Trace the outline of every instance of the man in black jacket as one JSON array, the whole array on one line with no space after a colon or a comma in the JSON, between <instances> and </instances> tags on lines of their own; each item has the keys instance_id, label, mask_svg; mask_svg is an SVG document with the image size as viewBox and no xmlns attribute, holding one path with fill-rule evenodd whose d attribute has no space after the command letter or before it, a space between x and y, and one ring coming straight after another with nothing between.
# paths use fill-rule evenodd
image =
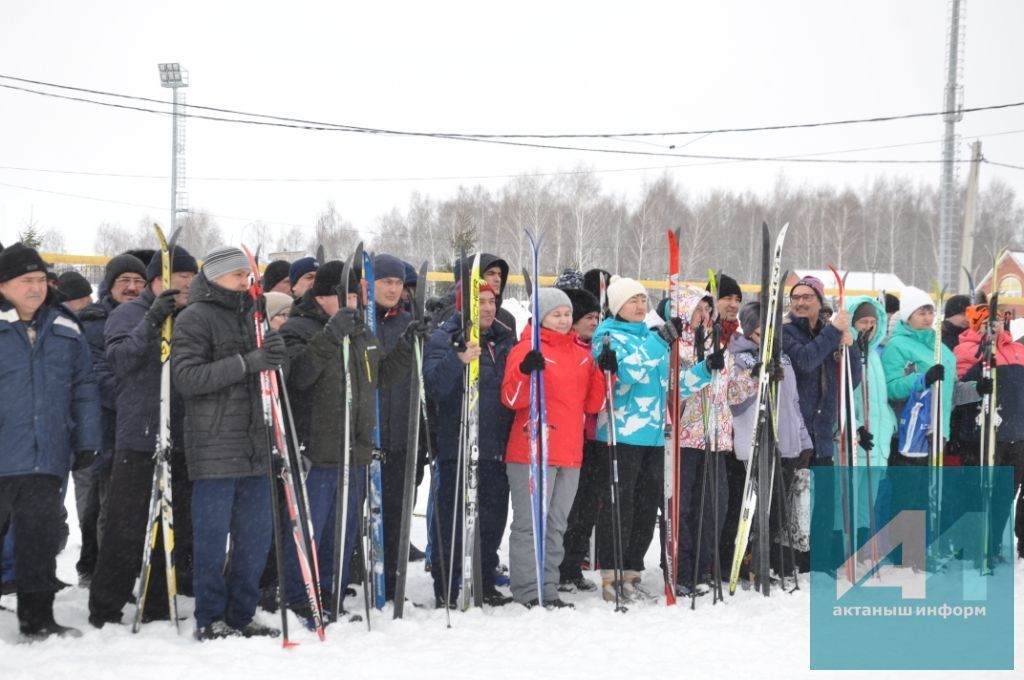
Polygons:
<instances>
[{"instance_id":1,"label":"man in black jacket","mask_svg":"<svg viewBox=\"0 0 1024 680\"><path fill-rule=\"evenodd\" d=\"M76 504L82 538L80 557L76 566L80 585L90 586L98 555L99 541L106 521L107 509L106 497L110 482L115 445L117 382L106 361L104 327L111 312L120 305L140 297L146 282L146 265L132 254L124 253L113 258L106 264L103 287L106 292L96 303L89 304L78 315L90 346L93 368L100 394L102 411L103 445L98 462L91 467L73 472Z\"/></svg>"},{"instance_id":2,"label":"man in black jacket","mask_svg":"<svg viewBox=\"0 0 1024 680\"><path fill-rule=\"evenodd\" d=\"M96 627L121 621L123 607L130 599L134 582L140 571L154 467L154 452L159 424L161 365L160 354L161 329L165 319L185 306L192 280L198 270L196 260L181 245L174 250L170 287L164 285L160 252L154 255L147 269L149 283L140 296L115 307L105 325L106 363L118 386L116 393L116 446L107 505L107 519L89 597L89 622ZM178 393L172 389L171 429L172 455L172 494L177 531L175 538L176 566L181 570L181 590L191 594L191 536L188 507L191 501L183 457L182 406ZM162 537L152 552L151 580L143 621L164 620L169 617Z\"/></svg>"},{"instance_id":3,"label":"man in black jacket","mask_svg":"<svg viewBox=\"0 0 1024 680\"><path fill-rule=\"evenodd\" d=\"M495 570L498 565L498 550L507 522L509 495L509 486L504 463L504 454L514 414L501 403L500 394L507 354L516 342L515 333L495 321L497 309L496 296L492 286L483 283L480 290L480 316L481 344L466 343L462 334L459 309L431 335L424 357L424 381L427 397L433 401L437 411L437 443L434 469L439 478L437 489L437 511L432 520L436 525L427 528L436 536L439 531L442 541L433 545L435 553L431 563L436 605L443 608L446 585L441 565L445 564L451 572L450 607L457 602L461 570L461 516L456 520L454 540L455 561L452 561L452 521L457 495L462 493L461 484L456 486L464 367L478 357L480 363L479 392L480 449L478 487L479 524L484 601L493 606L506 605L512 598L495 588Z\"/></svg>"},{"instance_id":4,"label":"man in black jacket","mask_svg":"<svg viewBox=\"0 0 1024 680\"><path fill-rule=\"evenodd\" d=\"M259 583L272 538L271 491L268 476L269 461L259 374L279 369L286 361L286 348L281 336L268 332L261 348L257 348L253 315L253 301L247 291L250 271L247 257L237 248L221 246L207 254L201 272L192 282L188 307L177 316L172 339L171 370L175 386L185 400L185 449L189 475L192 481L193 548L196 638L202 640L232 636L279 635L278 631L253 620L260 594ZM226 572L226 542L230 533L232 548L231 559Z\"/></svg>"},{"instance_id":5,"label":"man in black jacket","mask_svg":"<svg viewBox=\"0 0 1024 680\"><path fill-rule=\"evenodd\" d=\"M412 355L409 341L397 342L385 356L355 308L355 294L349 306L341 309L337 293L342 276L343 262L331 260L317 270L313 285L293 306L290 316L281 330L289 355L288 388L298 436L312 465L305 480L317 550L321 591L327 607L333 605L332 580L339 464L344 456L346 395L342 351L343 338L349 338L353 411L347 523L342 560L342 588L347 583L348 569L355 546L358 512L365 490L365 468L369 463L373 446L372 433L375 422L374 387L388 385L407 376ZM288 546L285 550L285 592L288 606L308 623L311 619L295 550ZM358 290L357 283L352 280L350 290Z\"/></svg>"}]
</instances>

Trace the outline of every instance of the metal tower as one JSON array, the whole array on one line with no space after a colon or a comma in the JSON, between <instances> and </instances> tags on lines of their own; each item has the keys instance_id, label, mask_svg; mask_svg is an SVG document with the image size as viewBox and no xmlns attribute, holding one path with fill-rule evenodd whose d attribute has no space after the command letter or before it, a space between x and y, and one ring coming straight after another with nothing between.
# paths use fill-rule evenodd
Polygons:
<instances>
[{"instance_id":1,"label":"metal tower","mask_svg":"<svg viewBox=\"0 0 1024 680\"><path fill-rule=\"evenodd\" d=\"M946 42L947 81L944 92L944 125L943 158L939 202L938 267L938 278L942 286L949 286L951 291L957 283L957 264L959 260L956 249L959 234L957 212L959 141L955 124L962 119L963 93L963 62L961 57L964 49L966 0L950 0Z\"/></svg>"},{"instance_id":2,"label":"metal tower","mask_svg":"<svg viewBox=\"0 0 1024 680\"><path fill-rule=\"evenodd\" d=\"M180 89L188 86L188 72L180 67L179 63L162 63L158 65L162 87L172 89L172 153L170 221L168 234L173 233L177 223L178 214L188 212L188 202L185 178L185 118L179 115L185 100L184 93L179 93Z\"/></svg>"}]
</instances>

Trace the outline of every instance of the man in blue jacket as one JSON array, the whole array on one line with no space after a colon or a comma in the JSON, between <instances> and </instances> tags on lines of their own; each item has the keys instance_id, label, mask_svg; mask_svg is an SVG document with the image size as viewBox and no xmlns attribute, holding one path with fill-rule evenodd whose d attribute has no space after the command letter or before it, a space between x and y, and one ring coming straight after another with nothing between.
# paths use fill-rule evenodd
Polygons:
<instances>
[{"instance_id":1,"label":"man in blue jacket","mask_svg":"<svg viewBox=\"0 0 1024 680\"><path fill-rule=\"evenodd\" d=\"M848 346L854 386L859 385L861 378L860 352L853 339L850 329L850 313L844 309L838 309L827 322L821 315L824 299L824 285L818 278L808 276L795 283L790 292L790 312L783 330L783 351L791 360L796 377L801 413L813 443L814 458L801 454L801 466L831 466L833 462L838 413L838 357L841 346ZM811 535L824 536L833 530L833 506L816 502L811 522ZM835 566L828 551L812 551L811 566L814 571L825 571ZM815 495L819 499L831 498L831 475L819 475L816 480L823 490Z\"/></svg>"},{"instance_id":2,"label":"man in blue jacket","mask_svg":"<svg viewBox=\"0 0 1024 680\"><path fill-rule=\"evenodd\" d=\"M18 517L13 526L16 541L17 605L20 632L24 640L39 640L53 635L79 637L80 631L57 624L53 617L54 593L61 587L56 577L56 560L63 529L62 487L72 467L85 467L92 463L101 444L99 402L88 346L78 322L65 311L50 305L45 263L35 250L18 243L0 253L0 439L0 526L6 525L13 512Z\"/></svg>"},{"instance_id":3,"label":"man in blue jacket","mask_svg":"<svg viewBox=\"0 0 1024 680\"><path fill-rule=\"evenodd\" d=\"M507 354L516 342L514 331L496 319L498 309L496 292L488 283L480 286L480 345L465 342L458 304L454 314L431 335L425 351L423 373L426 394L436 407L436 464L434 468L440 479L436 492L437 507L431 532L439 532L442 540L434 545L435 555L430 564L437 607L444 607L445 576L441 568L443 562L451 574L450 607L456 605L461 574L461 512L455 521L454 548L455 560L451 559L453 547L452 527L457 495L462 493L461 484L456 485L464 367L476 358L480 360L479 391L479 458L478 497L482 579L484 601L493 606L505 605L512 599L495 587L495 570L498 565L498 549L507 522L509 487L504 464L504 454L514 414L501 403L500 394Z\"/></svg>"},{"instance_id":4,"label":"man in blue jacket","mask_svg":"<svg viewBox=\"0 0 1024 680\"><path fill-rule=\"evenodd\" d=\"M107 505L107 519L89 597L90 623L95 627L120 622L124 605L130 600L134 583L140 572L154 467L154 454L159 423L161 367L160 354L161 328L165 319L185 306L192 279L198 271L196 260L183 246L174 249L170 287L162 279L161 253L155 253L146 270L148 284L140 296L120 304L110 312L105 329L105 361L118 386L115 397L116 444ZM183 592L191 594L191 550L190 491L184 459L183 406L177 392L172 389L171 428L172 458L172 493L177 534L175 542L176 564L180 571L179 586ZM142 621L165 619L169 617L163 551L161 542L152 552L151 582Z\"/></svg>"}]
</instances>

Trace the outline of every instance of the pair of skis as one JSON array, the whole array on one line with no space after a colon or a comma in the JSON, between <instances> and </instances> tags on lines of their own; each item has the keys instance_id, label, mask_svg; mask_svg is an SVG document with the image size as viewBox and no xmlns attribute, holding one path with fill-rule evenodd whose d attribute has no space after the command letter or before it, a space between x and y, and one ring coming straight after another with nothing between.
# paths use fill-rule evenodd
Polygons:
<instances>
[{"instance_id":1,"label":"pair of skis","mask_svg":"<svg viewBox=\"0 0 1024 680\"><path fill-rule=\"evenodd\" d=\"M140 629L149 588L152 563L152 552L155 547L159 529L163 541L169 614L176 627L180 631L177 609L176 571L174 557L174 530L170 458L171 454L171 389L170 360L173 315L169 315L161 325L160 354L161 368L159 421L154 458L155 463L141 569L136 596L137 605L132 631L136 634ZM162 282L165 290L170 289L174 248L181 228L174 229L168 241L160 225L153 224L160 245Z\"/></svg>"},{"instance_id":2,"label":"pair of skis","mask_svg":"<svg viewBox=\"0 0 1024 680\"><path fill-rule=\"evenodd\" d=\"M287 609L283 593L285 574L283 560L283 532L278 494L277 479L281 480L288 520L288 528L293 538L298 559L298 564L311 614L312 628L320 639L324 639L323 609L320 589L316 547L302 467L299 458L300 446L293 422L282 370L260 372L260 387L268 449L268 474L271 486L274 539L278 569L278 597L282 620L283 646L288 647L295 645L289 639L287 620ZM244 244L242 248L249 260L250 270L249 294L253 301L253 321L256 347L261 347L270 328L265 312L265 303L257 257Z\"/></svg>"},{"instance_id":3,"label":"pair of skis","mask_svg":"<svg viewBox=\"0 0 1024 680\"><path fill-rule=\"evenodd\" d=\"M781 259L788 223L784 225L777 236L773 255L769 258L771 240L767 224L762 223L761 344L754 431L752 438L752 451L746 467L743 495L729 581L729 594L734 595L739 582L741 568L746 554L755 511L759 509L758 581L766 596L769 592L770 586L768 556L768 517L775 457L773 453L775 439L772 407L776 400L777 388L770 379L770 370L781 354L781 324L782 288L785 279L781 267ZM758 495L763 490L769 502L758 508Z\"/></svg>"},{"instance_id":4,"label":"pair of skis","mask_svg":"<svg viewBox=\"0 0 1024 680\"><path fill-rule=\"evenodd\" d=\"M680 497L679 489L681 468L681 437L680 360L679 339L669 346L669 362L668 389L666 397L666 435L663 477L663 513L666 537L664 549L666 605L676 605L677 566L679 539ZM680 269L679 251L680 229L667 231L669 258L668 291L668 318L672 319L680 316L678 296ZM614 422L610 414L609 431L614 430Z\"/></svg>"}]
</instances>

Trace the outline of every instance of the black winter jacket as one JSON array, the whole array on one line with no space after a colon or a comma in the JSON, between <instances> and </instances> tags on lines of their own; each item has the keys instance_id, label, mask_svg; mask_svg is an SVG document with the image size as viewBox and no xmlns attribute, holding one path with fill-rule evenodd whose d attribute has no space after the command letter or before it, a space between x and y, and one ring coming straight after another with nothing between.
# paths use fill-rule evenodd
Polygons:
<instances>
[{"instance_id":1,"label":"black winter jacket","mask_svg":"<svg viewBox=\"0 0 1024 680\"><path fill-rule=\"evenodd\" d=\"M172 337L171 369L173 381L185 401L185 452L191 480L250 476L266 473L268 456L259 375L247 373L243 355L255 349L255 331L252 319L253 303L247 292L233 292L211 283L200 273L193 281L189 295L189 305L177 316Z\"/></svg>"},{"instance_id":2,"label":"black winter jacket","mask_svg":"<svg viewBox=\"0 0 1024 680\"><path fill-rule=\"evenodd\" d=\"M380 428L381 448L386 454L404 455L407 448L407 432L410 398L410 375L407 370L404 375L386 387L382 386L380 390ZM378 326L377 337L382 353L387 354L397 346L406 344L402 337L412 318L410 314L396 307L389 310L376 305Z\"/></svg>"},{"instance_id":3,"label":"black winter jacket","mask_svg":"<svg viewBox=\"0 0 1024 680\"><path fill-rule=\"evenodd\" d=\"M116 421L117 381L108 364L105 355L105 324L111 312L119 306L109 294L82 309L78 316L90 348L93 370L100 396L103 439L103 451L109 452L115 448Z\"/></svg>"},{"instance_id":4,"label":"black winter jacket","mask_svg":"<svg viewBox=\"0 0 1024 680\"><path fill-rule=\"evenodd\" d=\"M464 365L450 343L450 337L460 329L460 317L456 314L433 332L426 347L424 359L424 379L427 396L435 405L437 445L435 455L437 460L455 460L458 456ZM480 460L504 462L505 450L515 413L501 403L501 388L508 353L516 343L515 335L496 321L481 337L481 346L486 348L480 357L479 396L479 432Z\"/></svg>"},{"instance_id":5,"label":"black winter jacket","mask_svg":"<svg viewBox=\"0 0 1024 680\"><path fill-rule=\"evenodd\" d=\"M148 286L140 297L120 305L110 314L106 326L106 362L119 384L116 403L117 423L116 447L120 451L130 450L151 453L155 448L159 422L161 366L160 357L160 328L154 326L144 318L156 297ZM171 398L171 447L184 448L183 413L184 404L172 381Z\"/></svg>"},{"instance_id":6,"label":"black winter jacket","mask_svg":"<svg viewBox=\"0 0 1024 680\"><path fill-rule=\"evenodd\" d=\"M317 466L336 468L344 450L343 438L346 398L341 345L324 329L329 317L308 293L291 307L290 317L281 330L290 355L287 384L298 436L305 448L304 453ZM398 342L390 352L383 356L376 340L368 330L364 334L350 338L350 364L352 368L353 427L354 431L353 465L369 465L373 447L372 432L375 422L374 390L377 385L386 386L404 378L406 386L412 352L406 342Z\"/></svg>"}]
</instances>

